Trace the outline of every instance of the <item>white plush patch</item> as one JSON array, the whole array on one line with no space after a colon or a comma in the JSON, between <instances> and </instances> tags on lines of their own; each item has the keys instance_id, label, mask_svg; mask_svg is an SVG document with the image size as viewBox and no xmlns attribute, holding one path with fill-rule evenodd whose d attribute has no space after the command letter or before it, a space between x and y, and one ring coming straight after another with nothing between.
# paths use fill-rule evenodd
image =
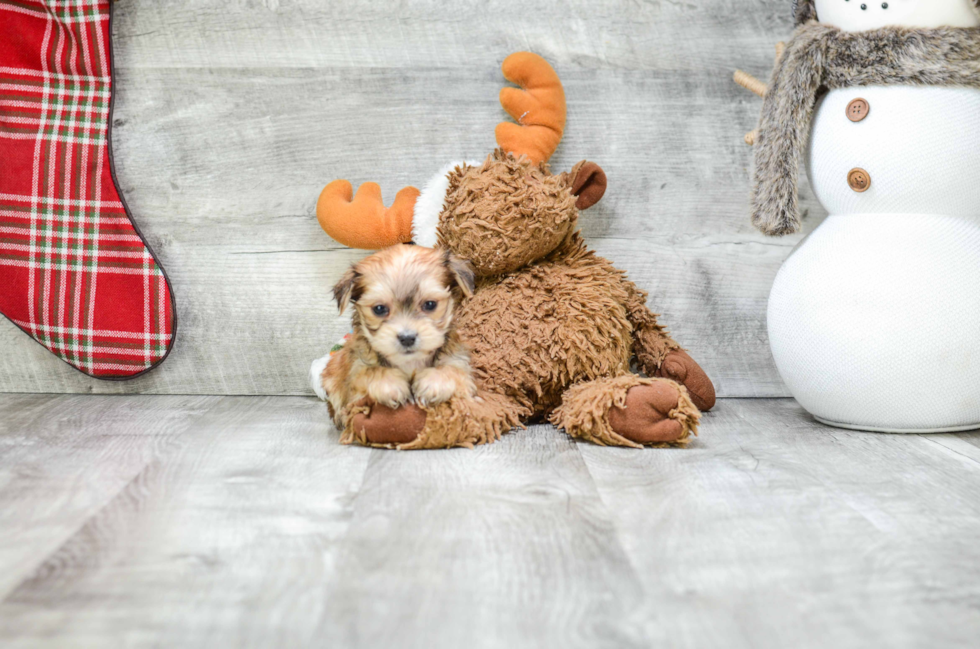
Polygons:
<instances>
[{"instance_id":1,"label":"white plush patch","mask_svg":"<svg viewBox=\"0 0 980 649\"><path fill-rule=\"evenodd\" d=\"M914 28L934 28L943 26L960 27L975 27L980 23L973 0L814 0L819 21L838 27L845 31L861 31L890 26L896 26Z\"/></svg>"},{"instance_id":2,"label":"white plush patch","mask_svg":"<svg viewBox=\"0 0 980 649\"><path fill-rule=\"evenodd\" d=\"M451 162L445 166L427 182L416 201L414 209L412 228L413 241L418 245L428 247L434 247L437 243L437 236L436 232L439 222L439 216L443 208L449 184L448 175L458 166L466 164L473 166L480 164L475 162Z\"/></svg>"},{"instance_id":3,"label":"white plush patch","mask_svg":"<svg viewBox=\"0 0 980 649\"><path fill-rule=\"evenodd\" d=\"M322 374L332 356L331 352L327 354L313 362L310 369L310 380L312 389L320 400L327 401L328 397L323 386Z\"/></svg>"}]
</instances>

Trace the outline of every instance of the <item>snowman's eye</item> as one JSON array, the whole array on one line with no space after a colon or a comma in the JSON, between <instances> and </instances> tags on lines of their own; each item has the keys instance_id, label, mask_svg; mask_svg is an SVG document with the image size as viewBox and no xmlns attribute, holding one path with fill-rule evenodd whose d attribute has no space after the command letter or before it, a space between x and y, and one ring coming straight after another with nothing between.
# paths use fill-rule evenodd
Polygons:
<instances>
[{"instance_id":1,"label":"snowman's eye","mask_svg":"<svg viewBox=\"0 0 980 649\"><path fill-rule=\"evenodd\" d=\"M863 10L867 10L867 5L865 4L861 4L860 8Z\"/></svg>"},{"instance_id":2,"label":"snowman's eye","mask_svg":"<svg viewBox=\"0 0 980 649\"><path fill-rule=\"evenodd\" d=\"M889 8L889 4L886 2L885 2L881 4L882 9L886 10Z\"/></svg>"}]
</instances>

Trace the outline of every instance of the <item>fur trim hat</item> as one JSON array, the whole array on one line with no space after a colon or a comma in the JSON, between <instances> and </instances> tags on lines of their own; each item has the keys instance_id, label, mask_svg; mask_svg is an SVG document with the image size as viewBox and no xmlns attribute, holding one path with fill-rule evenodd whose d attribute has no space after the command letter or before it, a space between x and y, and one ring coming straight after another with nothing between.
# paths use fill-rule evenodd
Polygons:
<instances>
[{"instance_id":1,"label":"fur trim hat","mask_svg":"<svg viewBox=\"0 0 980 649\"><path fill-rule=\"evenodd\" d=\"M797 26L803 24L811 20L816 19L816 15L815 0L793 0L793 11Z\"/></svg>"},{"instance_id":2,"label":"fur trim hat","mask_svg":"<svg viewBox=\"0 0 980 649\"><path fill-rule=\"evenodd\" d=\"M793 0L793 10L797 26L817 18L817 14L815 6L815 0ZM972 1L977 12L980 13L980 0L972 0Z\"/></svg>"}]
</instances>

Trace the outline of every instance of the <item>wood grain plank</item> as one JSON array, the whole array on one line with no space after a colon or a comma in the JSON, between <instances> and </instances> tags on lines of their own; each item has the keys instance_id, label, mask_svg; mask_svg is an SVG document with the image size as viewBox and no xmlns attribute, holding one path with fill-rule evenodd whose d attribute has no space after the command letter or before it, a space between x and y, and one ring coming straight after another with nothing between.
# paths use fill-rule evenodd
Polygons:
<instances>
[{"instance_id":1,"label":"wood grain plank","mask_svg":"<svg viewBox=\"0 0 980 649\"><path fill-rule=\"evenodd\" d=\"M974 541L980 531L980 467L951 458L946 451L918 436L891 436L851 432L819 426L792 400L727 400L705 419L701 437L686 451L639 453L582 445L580 449L648 595L640 615L652 640L676 646L772 647L969 646L980 632L980 553Z\"/></svg>"},{"instance_id":2,"label":"wood grain plank","mask_svg":"<svg viewBox=\"0 0 980 649\"><path fill-rule=\"evenodd\" d=\"M322 404L312 399L223 398L185 430L172 452L151 462L0 603L0 644L18 646L302 646L313 643L312 633L323 606L323 587L337 570L335 551L349 524L352 502L368 460L368 449L340 446ZM146 404L145 396L128 400Z\"/></svg>"},{"instance_id":3,"label":"wood grain plank","mask_svg":"<svg viewBox=\"0 0 980 649\"><path fill-rule=\"evenodd\" d=\"M375 451L354 505L355 513L339 562L342 567L337 584L332 584L320 628L326 645L353 647L624 647L647 646L638 626L628 619L642 596L636 578L574 443L550 426L535 426L492 445L475 449L403 454Z\"/></svg>"},{"instance_id":4,"label":"wood grain plank","mask_svg":"<svg viewBox=\"0 0 980 649\"><path fill-rule=\"evenodd\" d=\"M316 0L229 0L220 4L200 0L158 0L154 2L126 2L117 6L115 37L127 51L126 65L139 68L312 67L339 65L352 68L393 67L415 69L438 67L485 66L504 53L530 48L555 61L589 61L609 68L690 70L731 65L732 61L758 56L757 65L766 71L772 65L774 41L785 38L792 30L792 8L783 0L710 0L699 3L617 0L598 3L587 0L556 0L534 3L517 0L461 0L449 12L439 0L406 0L393 5L364 0L339 0L328 5Z\"/></svg>"},{"instance_id":5,"label":"wood grain plank","mask_svg":"<svg viewBox=\"0 0 980 649\"><path fill-rule=\"evenodd\" d=\"M0 395L0 567L0 599L43 564L49 555L71 538L87 521L110 502L153 461L171 451L188 425L216 402L216 398L168 397L138 401L111 397L24 395Z\"/></svg>"},{"instance_id":6,"label":"wood grain plank","mask_svg":"<svg viewBox=\"0 0 980 649\"><path fill-rule=\"evenodd\" d=\"M980 430L966 433L922 435L922 439L928 442L936 444L945 448L956 455L964 459L980 464Z\"/></svg>"}]
</instances>

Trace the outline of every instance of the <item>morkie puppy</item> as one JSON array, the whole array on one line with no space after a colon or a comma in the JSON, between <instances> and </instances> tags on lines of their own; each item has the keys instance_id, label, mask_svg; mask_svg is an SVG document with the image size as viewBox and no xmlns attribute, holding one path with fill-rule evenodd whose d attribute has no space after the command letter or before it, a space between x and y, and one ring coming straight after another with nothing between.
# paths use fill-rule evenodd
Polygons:
<instances>
[{"instance_id":1,"label":"morkie puppy","mask_svg":"<svg viewBox=\"0 0 980 649\"><path fill-rule=\"evenodd\" d=\"M349 269L332 290L342 315L348 305L353 305L352 334L337 353L314 363L312 374L315 392L329 403L331 415L339 427L343 427L342 417L347 407L365 397L393 409L411 401L423 406L437 405L455 396L472 397L477 391L470 371L468 351L458 339L453 328L453 312L464 296L471 296L474 289L474 275L470 264L445 251L405 244L391 247L369 256Z\"/></svg>"}]
</instances>

